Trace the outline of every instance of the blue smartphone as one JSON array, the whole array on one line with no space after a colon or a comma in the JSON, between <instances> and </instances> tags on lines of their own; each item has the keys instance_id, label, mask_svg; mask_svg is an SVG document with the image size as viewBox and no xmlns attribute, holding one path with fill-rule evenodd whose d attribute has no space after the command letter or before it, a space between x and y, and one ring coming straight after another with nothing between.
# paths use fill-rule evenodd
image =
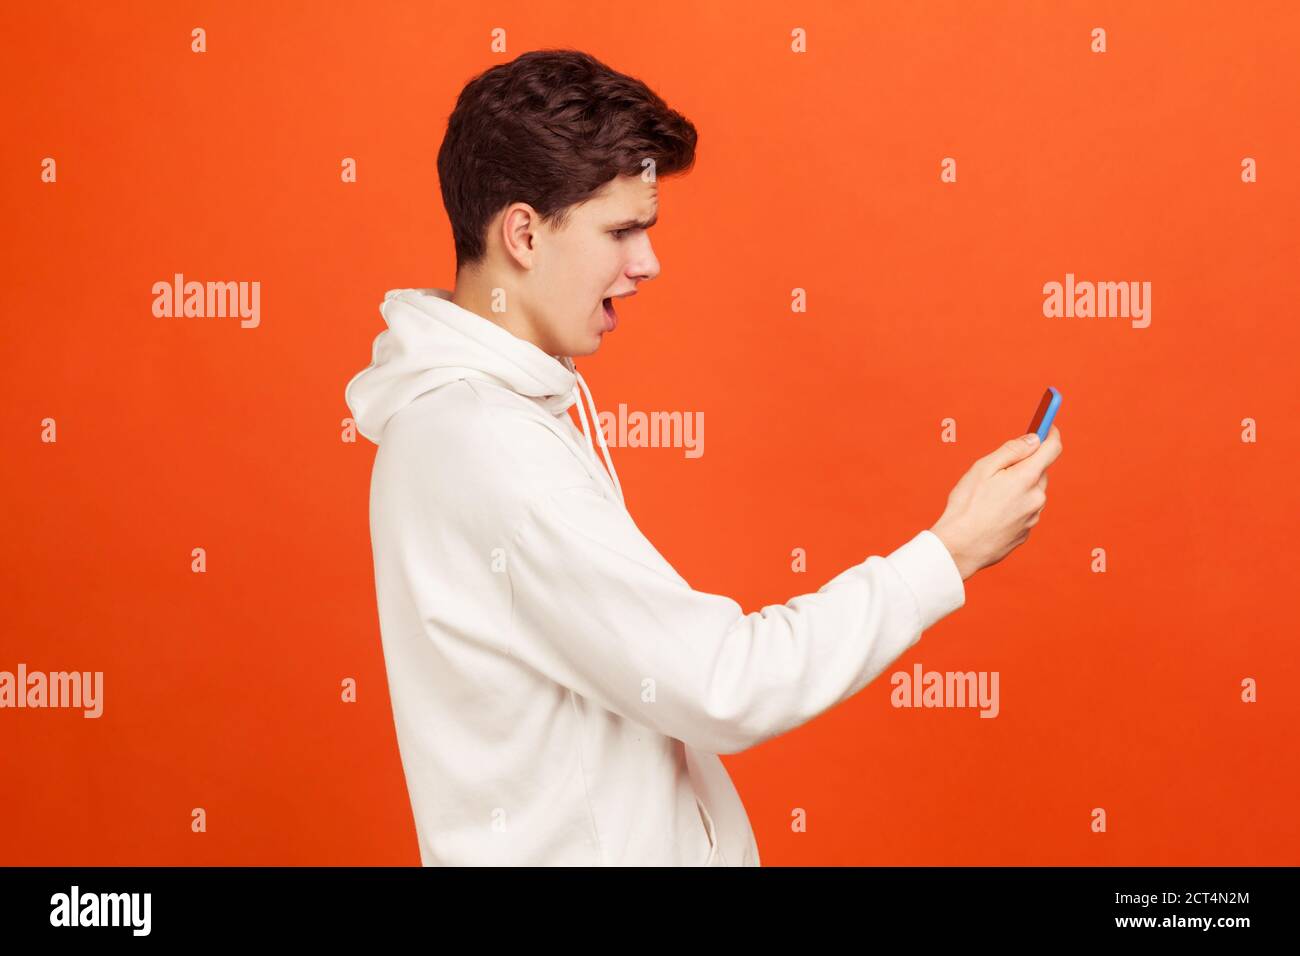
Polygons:
<instances>
[{"instance_id":1,"label":"blue smartphone","mask_svg":"<svg viewBox=\"0 0 1300 956\"><path fill-rule=\"evenodd\" d=\"M1062 400L1060 392L1056 388L1048 386L1024 434L1037 433L1040 442L1045 441Z\"/></svg>"}]
</instances>

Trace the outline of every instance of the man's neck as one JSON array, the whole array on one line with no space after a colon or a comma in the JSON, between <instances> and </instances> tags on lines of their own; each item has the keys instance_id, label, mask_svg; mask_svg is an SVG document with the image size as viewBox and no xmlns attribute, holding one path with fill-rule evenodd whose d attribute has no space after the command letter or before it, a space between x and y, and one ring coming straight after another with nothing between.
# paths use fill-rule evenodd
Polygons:
<instances>
[{"instance_id":1,"label":"man's neck","mask_svg":"<svg viewBox=\"0 0 1300 956\"><path fill-rule=\"evenodd\" d=\"M529 342L558 360L538 339L524 309L512 307L512 301L516 298L507 284L488 274L458 272L451 300L456 305L494 323L516 337ZM501 290L500 299L506 311L493 311L493 304L498 297L494 290Z\"/></svg>"}]
</instances>

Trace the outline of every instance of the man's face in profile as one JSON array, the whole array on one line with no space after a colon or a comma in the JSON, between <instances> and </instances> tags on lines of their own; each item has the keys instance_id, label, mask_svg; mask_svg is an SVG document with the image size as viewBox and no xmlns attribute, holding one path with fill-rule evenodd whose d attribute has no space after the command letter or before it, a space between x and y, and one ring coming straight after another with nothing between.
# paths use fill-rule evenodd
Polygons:
<instances>
[{"instance_id":1,"label":"man's face in profile","mask_svg":"<svg viewBox=\"0 0 1300 956\"><path fill-rule=\"evenodd\" d=\"M548 354L578 356L596 352L608 327L606 299L614 309L613 299L633 294L641 281L656 277L660 269L647 230L657 217L657 181L646 182L638 175L615 177L597 195L571 209L568 222L557 230L546 224L540 224L534 268L529 280L529 311L535 333Z\"/></svg>"}]
</instances>

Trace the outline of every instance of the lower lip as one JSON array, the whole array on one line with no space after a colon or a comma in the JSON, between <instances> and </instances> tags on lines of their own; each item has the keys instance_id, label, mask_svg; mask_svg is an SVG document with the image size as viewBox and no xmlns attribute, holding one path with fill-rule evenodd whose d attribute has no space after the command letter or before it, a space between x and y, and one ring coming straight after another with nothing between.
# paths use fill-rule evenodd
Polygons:
<instances>
[{"instance_id":1,"label":"lower lip","mask_svg":"<svg viewBox=\"0 0 1300 956\"><path fill-rule=\"evenodd\" d=\"M612 298L607 306L602 301L602 307L604 318L604 331L612 331L617 327L618 319L616 314L613 310Z\"/></svg>"}]
</instances>

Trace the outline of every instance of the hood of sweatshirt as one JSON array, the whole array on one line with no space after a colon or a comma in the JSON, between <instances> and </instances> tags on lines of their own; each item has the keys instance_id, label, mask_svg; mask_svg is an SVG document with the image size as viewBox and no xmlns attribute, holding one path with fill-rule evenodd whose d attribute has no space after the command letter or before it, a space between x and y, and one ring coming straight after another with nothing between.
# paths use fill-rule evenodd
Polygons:
<instances>
[{"instance_id":1,"label":"hood of sweatshirt","mask_svg":"<svg viewBox=\"0 0 1300 956\"><path fill-rule=\"evenodd\" d=\"M592 437L593 429L616 493L623 499L621 486L605 441L591 392L570 356L554 356L487 319L452 302L452 291L438 288L389 290L379 308L387 326L374 340L371 363L353 377L345 388L345 400L362 436L379 445L386 425L393 415L420 396L450 382L471 378L495 382L534 400L556 416L566 415L570 406L576 404L588 449L600 468ZM590 427L583 398L592 411Z\"/></svg>"}]
</instances>

